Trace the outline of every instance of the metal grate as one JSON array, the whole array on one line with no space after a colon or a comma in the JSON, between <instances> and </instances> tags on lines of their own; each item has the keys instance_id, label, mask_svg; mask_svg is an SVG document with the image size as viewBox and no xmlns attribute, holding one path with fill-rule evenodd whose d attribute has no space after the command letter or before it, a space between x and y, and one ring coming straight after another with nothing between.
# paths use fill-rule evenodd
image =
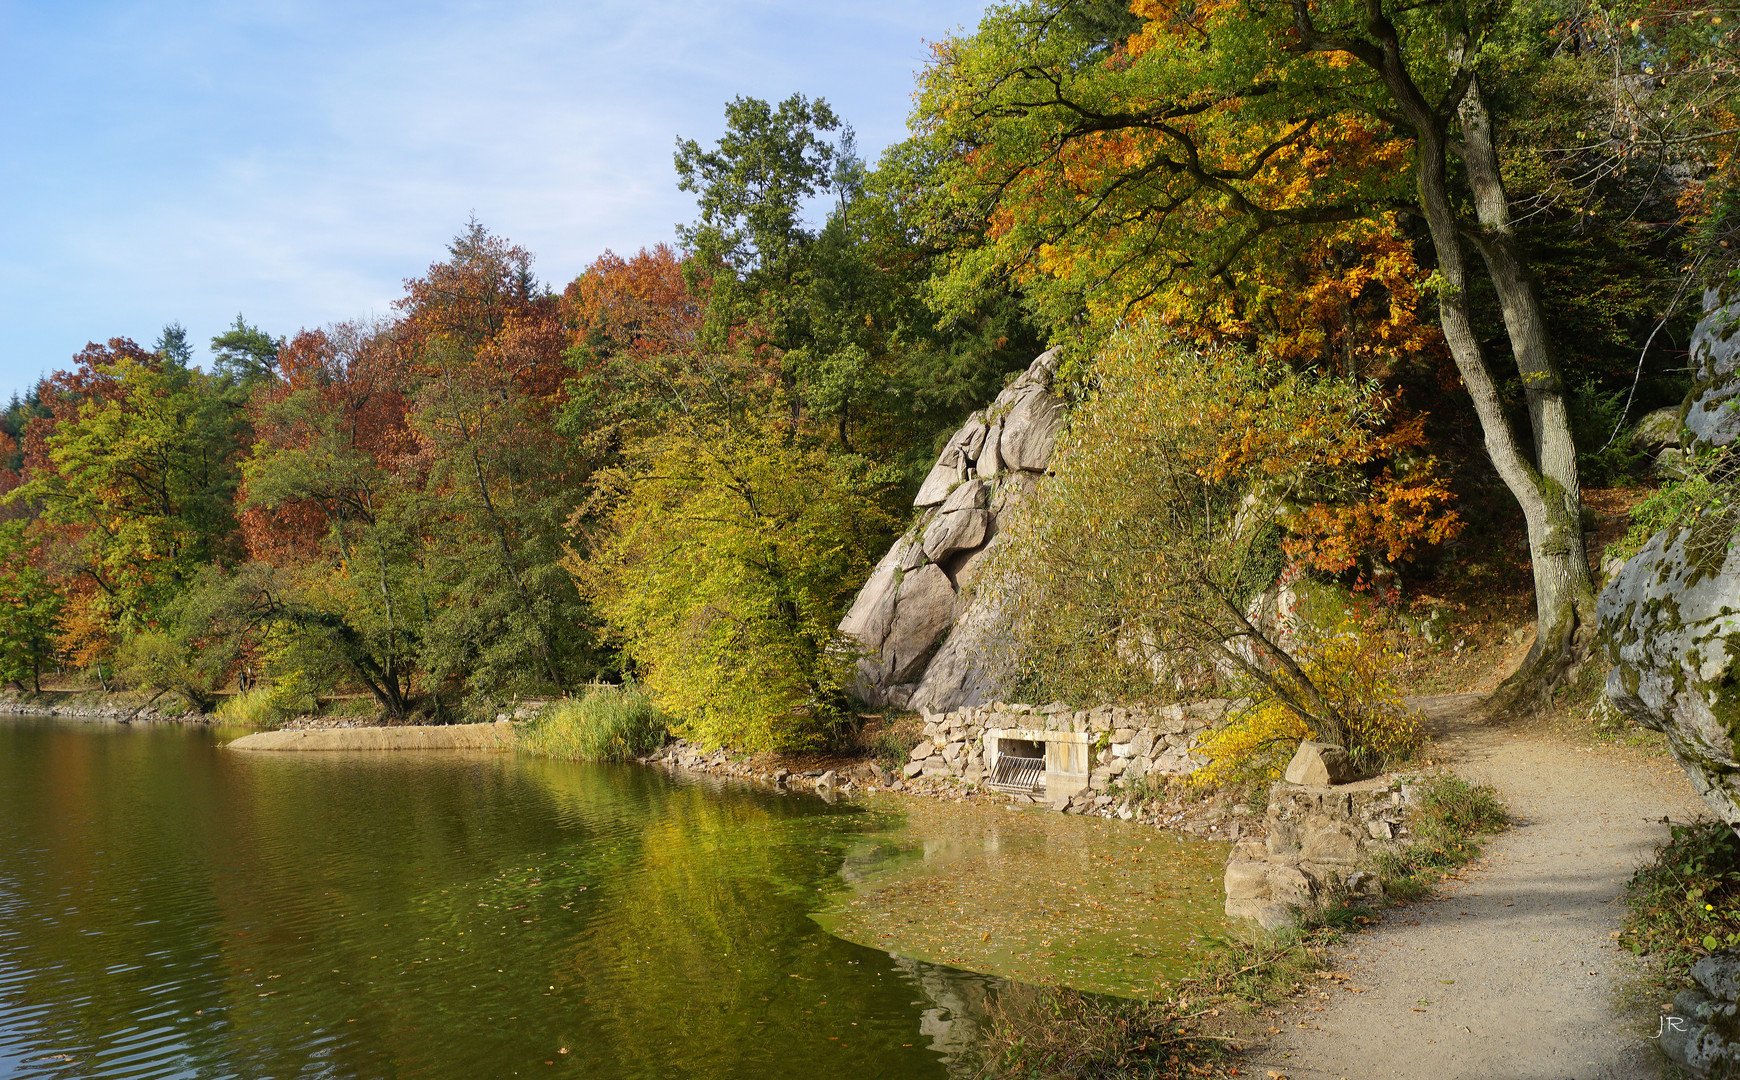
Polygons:
<instances>
[{"instance_id":1,"label":"metal grate","mask_svg":"<svg viewBox=\"0 0 1740 1080\"><path fill-rule=\"evenodd\" d=\"M1046 765L1044 757L1024 757L1005 752L998 754L989 786L998 790L1014 793L1037 793L1043 785Z\"/></svg>"}]
</instances>

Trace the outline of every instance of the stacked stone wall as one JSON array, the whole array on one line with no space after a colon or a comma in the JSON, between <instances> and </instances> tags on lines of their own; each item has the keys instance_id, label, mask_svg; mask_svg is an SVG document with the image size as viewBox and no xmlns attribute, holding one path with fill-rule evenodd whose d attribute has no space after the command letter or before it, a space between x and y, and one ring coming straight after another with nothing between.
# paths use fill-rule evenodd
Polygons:
<instances>
[{"instance_id":1,"label":"stacked stone wall","mask_svg":"<svg viewBox=\"0 0 1740 1080\"><path fill-rule=\"evenodd\" d=\"M1044 706L996 703L925 715L924 740L912 751L904 772L905 778L949 777L976 784L988 781L986 734L993 730L1084 734L1088 736L1089 766L1084 789L1065 793L1047 792L1043 795L1056 809L1132 817L1129 807L1118 807L1117 789L1148 778L1187 775L1207 762L1195 749L1204 731L1227 714L1231 703L1220 699L1186 705L1149 708L1109 706L1078 710L1059 703Z\"/></svg>"},{"instance_id":2,"label":"stacked stone wall","mask_svg":"<svg viewBox=\"0 0 1740 1080\"><path fill-rule=\"evenodd\" d=\"M1227 864L1224 880L1227 916L1254 919L1271 930L1293 918L1293 909L1353 898L1381 899L1383 889L1373 868L1375 855L1407 838L1406 811L1414 799L1413 783L1403 778L1381 777L1369 780L1320 788L1278 781L1271 788L1262 837L1237 841Z\"/></svg>"}]
</instances>

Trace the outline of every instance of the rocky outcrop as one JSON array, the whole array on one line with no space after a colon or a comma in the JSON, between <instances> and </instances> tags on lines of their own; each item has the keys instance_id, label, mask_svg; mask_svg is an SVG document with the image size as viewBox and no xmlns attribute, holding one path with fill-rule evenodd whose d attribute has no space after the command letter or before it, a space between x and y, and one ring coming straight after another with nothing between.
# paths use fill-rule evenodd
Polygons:
<instances>
[{"instance_id":1,"label":"rocky outcrop","mask_svg":"<svg viewBox=\"0 0 1740 1080\"><path fill-rule=\"evenodd\" d=\"M1696 520L1690 527L1659 532L1619 570L1600 595L1596 609L1611 666L1606 683L1606 696L1616 708L1642 725L1664 733L1673 752L1703 798L1726 821L1740 829L1740 759L1735 742L1740 735L1740 548L1733 547L1734 518L1719 512Z\"/></svg>"},{"instance_id":2,"label":"rocky outcrop","mask_svg":"<svg viewBox=\"0 0 1740 1080\"><path fill-rule=\"evenodd\" d=\"M1227 916L1253 919L1269 931L1293 922L1298 908L1356 899L1381 900L1382 886L1373 868L1373 855L1408 835L1405 814L1414 797L1413 785L1401 778L1381 778L1354 783L1325 786L1278 781L1272 786L1264 822L1266 838L1241 840L1235 846L1224 872Z\"/></svg>"},{"instance_id":3,"label":"rocky outcrop","mask_svg":"<svg viewBox=\"0 0 1740 1080\"><path fill-rule=\"evenodd\" d=\"M1704 299L1705 314L1694 330L1689 354L1690 368L1695 384L1682 405L1680 418L1693 446L1721 446L1733 442L1740 433L1740 410L1733 407L1740 398L1740 307L1740 297L1729 298L1726 303L1717 290L1707 290Z\"/></svg>"},{"instance_id":4,"label":"rocky outcrop","mask_svg":"<svg viewBox=\"0 0 1740 1080\"><path fill-rule=\"evenodd\" d=\"M1614 570L1597 603L1597 615L1611 668L1605 694L1615 707L1644 726L1665 733L1672 751L1708 805L1728 823L1740 830L1740 630L1740 551L1733 543L1740 518L1719 509L1653 536L1637 554ZM1714 289L1704 295L1705 314L1692 336L1691 363L1696 385L1681 407L1682 444L1690 449L1729 444L1740 432L1740 297L1727 302Z\"/></svg>"},{"instance_id":5,"label":"rocky outcrop","mask_svg":"<svg viewBox=\"0 0 1740 1080\"><path fill-rule=\"evenodd\" d=\"M863 650L852 690L869 704L941 711L988 702L1003 685L989 641L997 623L994 599L971 590L975 574L997 542L1002 520L1031 489L1048 466L1063 417L1063 402L1051 392L1059 355L1055 349L1038 356L1025 373L951 437L916 496L917 520L876 566L839 628Z\"/></svg>"},{"instance_id":6,"label":"rocky outcrop","mask_svg":"<svg viewBox=\"0 0 1740 1080\"><path fill-rule=\"evenodd\" d=\"M1740 949L1727 949L1702 957L1691 966L1690 972L1694 985L1677 993L1671 1012L1662 1017L1659 1038L1661 1050L1670 1060L1698 1076L1729 1077L1740 1074Z\"/></svg>"}]
</instances>

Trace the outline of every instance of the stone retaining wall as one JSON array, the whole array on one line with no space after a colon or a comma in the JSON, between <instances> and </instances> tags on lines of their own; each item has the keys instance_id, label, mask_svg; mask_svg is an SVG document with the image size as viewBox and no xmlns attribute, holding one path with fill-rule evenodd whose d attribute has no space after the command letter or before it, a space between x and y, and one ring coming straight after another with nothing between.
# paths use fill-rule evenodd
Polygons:
<instances>
[{"instance_id":1,"label":"stone retaining wall","mask_svg":"<svg viewBox=\"0 0 1740 1080\"><path fill-rule=\"evenodd\" d=\"M1279 782L1272 786L1264 822L1266 838L1240 840L1234 847L1225 871L1226 912L1229 917L1254 919L1270 930L1293 919L1293 909L1350 898L1381 899L1381 884L1372 869L1374 855L1408 836L1405 814L1414 797L1413 784L1405 778L1383 777L1325 788Z\"/></svg>"},{"instance_id":2,"label":"stone retaining wall","mask_svg":"<svg viewBox=\"0 0 1740 1080\"><path fill-rule=\"evenodd\" d=\"M1185 776L1207 762L1194 750L1204 730L1227 714L1233 703L1218 699L1189 705L1152 708L1104 706L1076 711L1060 703L1043 706L996 703L925 716L924 739L911 753L905 777L951 777L975 784L988 781L995 759L997 737L1044 741L1048 733L1086 737L1056 741L1085 744L1085 770L1064 792L1052 789L1058 772L1048 767L1045 800L1056 809L1130 817L1128 807L1117 807L1116 789L1150 777Z\"/></svg>"}]
</instances>

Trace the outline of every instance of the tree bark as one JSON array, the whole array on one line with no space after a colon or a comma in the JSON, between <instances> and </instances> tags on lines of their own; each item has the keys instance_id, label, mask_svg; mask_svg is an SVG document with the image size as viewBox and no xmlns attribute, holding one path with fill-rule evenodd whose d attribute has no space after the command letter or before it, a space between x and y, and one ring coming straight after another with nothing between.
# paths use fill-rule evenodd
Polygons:
<instances>
[{"instance_id":1,"label":"tree bark","mask_svg":"<svg viewBox=\"0 0 1740 1080\"><path fill-rule=\"evenodd\" d=\"M1531 557L1536 578L1537 637L1526 660L1500 691L1503 696L1527 697L1550 690L1560 676L1586 652L1593 634L1595 591L1585 545L1577 456L1561 374L1556 363L1535 286L1511 222L1488 112L1477 76L1472 78L1459 110L1463 134L1462 155L1480 227L1473 235L1496 291L1524 389L1533 434L1536 463L1555 519L1564 516L1563 526L1555 525L1549 545L1542 547L1531 532Z\"/></svg>"},{"instance_id":2,"label":"tree bark","mask_svg":"<svg viewBox=\"0 0 1740 1080\"><path fill-rule=\"evenodd\" d=\"M1500 701L1518 703L1546 695L1586 648L1593 625L1594 592L1583 539L1576 454L1564 399L1536 295L1511 227L1491 134L1490 119L1471 72L1460 95L1452 94L1441 110L1429 103L1408 72L1399 35L1378 0L1367 0L1365 27L1369 40L1335 38L1317 31L1306 0L1294 0L1295 23L1302 43L1311 50L1347 53L1377 72L1415 137L1416 188L1438 261L1440 320L1446 343L1474 405L1490 461L1523 512L1529 540L1536 599L1537 640L1521 669L1506 682ZM1473 326L1467 292L1468 272L1462 244L1463 231L1452 201L1446 174L1450 111L1458 112L1465 127L1463 149L1482 227L1475 238L1498 291L1507 329L1525 383L1535 456L1526 455L1504 410L1496 380ZM1452 41L1452 65L1461 67L1465 48Z\"/></svg>"}]
</instances>

